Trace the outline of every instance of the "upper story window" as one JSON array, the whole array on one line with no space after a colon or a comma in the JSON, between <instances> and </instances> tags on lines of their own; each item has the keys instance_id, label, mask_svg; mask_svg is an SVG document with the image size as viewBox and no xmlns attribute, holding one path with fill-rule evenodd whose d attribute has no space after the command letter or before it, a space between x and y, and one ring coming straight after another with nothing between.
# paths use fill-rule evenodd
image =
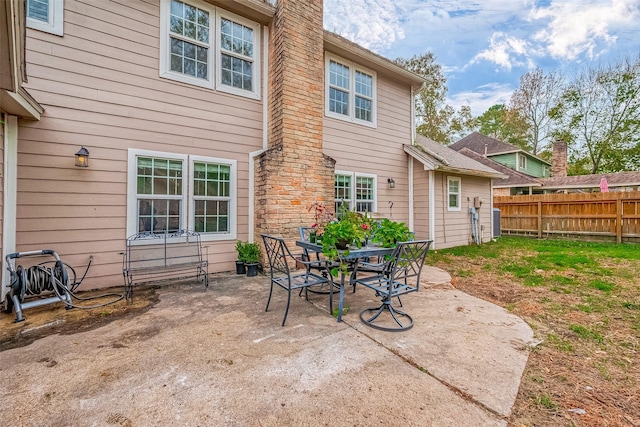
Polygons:
<instances>
[{"instance_id":1,"label":"upper story window","mask_svg":"<svg viewBox=\"0 0 640 427\"><path fill-rule=\"evenodd\" d=\"M351 121L373 127L376 125L376 104L375 100L376 90L376 74L351 62L327 54L326 61L326 67L325 108L327 116Z\"/></svg>"},{"instance_id":2,"label":"upper story window","mask_svg":"<svg viewBox=\"0 0 640 427\"><path fill-rule=\"evenodd\" d=\"M160 76L186 83L259 99L259 24L253 22L214 6L197 0L184 1L174 0L161 0L161 25Z\"/></svg>"},{"instance_id":3,"label":"upper story window","mask_svg":"<svg viewBox=\"0 0 640 427\"><path fill-rule=\"evenodd\" d=\"M127 217L127 235L145 232L158 233L173 232L184 229L188 229L201 233L203 240L234 240L236 236L236 162L231 160L138 150L129 150L129 163Z\"/></svg>"},{"instance_id":4,"label":"upper story window","mask_svg":"<svg viewBox=\"0 0 640 427\"><path fill-rule=\"evenodd\" d=\"M518 154L518 170L526 170L527 168L527 160L526 156L522 154Z\"/></svg>"},{"instance_id":5,"label":"upper story window","mask_svg":"<svg viewBox=\"0 0 640 427\"><path fill-rule=\"evenodd\" d=\"M341 206L362 213L369 212L374 212L376 208L376 176L374 175L349 172L341 172L337 171L335 177L335 211L337 216L340 217Z\"/></svg>"},{"instance_id":6,"label":"upper story window","mask_svg":"<svg viewBox=\"0 0 640 427\"><path fill-rule=\"evenodd\" d=\"M64 0L27 0L26 5L27 27L62 36L63 34L63 22Z\"/></svg>"},{"instance_id":7,"label":"upper story window","mask_svg":"<svg viewBox=\"0 0 640 427\"><path fill-rule=\"evenodd\" d=\"M461 211L461 179L458 177L447 177L447 184L448 193L447 191L448 199L448 211Z\"/></svg>"}]
</instances>

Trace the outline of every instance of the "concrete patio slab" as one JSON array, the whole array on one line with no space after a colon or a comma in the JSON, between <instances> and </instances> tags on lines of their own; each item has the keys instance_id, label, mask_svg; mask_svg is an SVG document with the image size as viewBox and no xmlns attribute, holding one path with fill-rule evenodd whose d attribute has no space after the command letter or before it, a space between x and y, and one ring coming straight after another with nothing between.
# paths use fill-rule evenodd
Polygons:
<instances>
[{"instance_id":1,"label":"concrete patio slab","mask_svg":"<svg viewBox=\"0 0 640 427\"><path fill-rule=\"evenodd\" d=\"M420 292L402 298L405 309L415 317L415 328L401 333L379 332L360 323L359 311L377 303L371 292L360 287L355 294L348 291L344 301L351 307L341 324L328 314L328 296L310 295L310 302L294 296L286 327L280 327L285 304L285 292L277 288L269 313L264 311L268 290L268 277L213 276L209 290L190 284L164 286L158 290L160 301L149 310L134 317L117 319L95 330L67 335L52 334L27 346L0 352L0 367L3 378L0 394L3 404L3 422L7 425L107 425L140 426L154 425L279 426L322 425L339 426L402 425L413 426L504 426L517 392L532 335L527 325L501 308L459 292L441 281L426 280ZM12 315L2 315L0 327L8 327ZM444 273L432 271L431 278Z\"/></svg>"}]
</instances>

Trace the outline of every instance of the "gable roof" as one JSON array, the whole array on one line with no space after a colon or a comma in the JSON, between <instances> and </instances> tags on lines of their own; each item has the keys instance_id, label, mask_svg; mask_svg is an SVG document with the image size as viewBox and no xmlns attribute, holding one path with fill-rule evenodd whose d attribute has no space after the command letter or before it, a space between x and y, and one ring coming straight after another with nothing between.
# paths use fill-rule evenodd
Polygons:
<instances>
[{"instance_id":1,"label":"gable roof","mask_svg":"<svg viewBox=\"0 0 640 427\"><path fill-rule=\"evenodd\" d=\"M505 178L505 175L479 162L421 135L417 135L415 145L404 145L404 151L423 164L426 170L435 170L489 178Z\"/></svg>"},{"instance_id":2,"label":"gable roof","mask_svg":"<svg viewBox=\"0 0 640 427\"><path fill-rule=\"evenodd\" d=\"M409 71L403 67L388 59L372 52L353 42L337 34L324 30L323 37L325 50L348 59L354 60L360 65L371 69L379 73L392 77L397 81L410 84L414 90L419 90L426 81L425 78Z\"/></svg>"},{"instance_id":3,"label":"gable roof","mask_svg":"<svg viewBox=\"0 0 640 427\"><path fill-rule=\"evenodd\" d=\"M494 180L493 185L494 188L512 187L535 187L540 185L540 181L534 177L524 174L499 163L493 160L464 147L458 152L493 169L506 175L506 178Z\"/></svg>"},{"instance_id":4,"label":"gable roof","mask_svg":"<svg viewBox=\"0 0 640 427\"><path fill-rule=\"evenodd\" d=\"M580 175L576 176L556 177L539 179L542 188L547 189L584 188L598 188L602 178L606 178L607 182L609 186L640 186L640 171L633 171L631 172L623 172L599 174Z\"/></svg>"},{"instance_id":5,"label":"gable roof","mask_svg":"<svg viewBox=\"0 0 640 427\"><path fill-rule=\"evenodd\" d=\"M548 165L551 165L551 163L532 154L514 145L482 134L478 132L474 132L449 146L453 150L459 151L463 148L467 148L481 155L493 156L501 154L516 153L522 153L532 157Z\"/></svg>"}]
</instances>

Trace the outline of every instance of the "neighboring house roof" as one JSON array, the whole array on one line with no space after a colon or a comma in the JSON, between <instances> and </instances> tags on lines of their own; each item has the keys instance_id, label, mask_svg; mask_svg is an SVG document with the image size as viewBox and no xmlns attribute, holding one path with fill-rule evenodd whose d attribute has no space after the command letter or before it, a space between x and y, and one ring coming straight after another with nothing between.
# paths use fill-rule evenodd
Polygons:
<instances>
[{"instance_id":1,"label":"neighboring house roof","mask_svg":"<svg viewBox=\"0 0 640 427\"><path fill-rule=\"evenodd\" d=\"M542 189L558 189L581 188L598 188L602 178L606 178L609 187L640 186L640 171L634 171L630 172L623 172L599 174L595 174L572 176L544 178L539 179Z\"/></svg>"},{"instance_id":2,"label":"neighboring house roof","mask_svg":"<svg viewBox=\"0 0 640 427\"><path fill-rule=\"evenodd\" d=\"M524 174L508 167L475 152L465 147L464 147L458 152L497 171L502 173L508 177L501 179L497 179L493 181L493 188L519 187L536 187L540 185L540 180L526 174Z\"/></svg>"},{"instance_id":3,"label":"neighboring house roof","mask_svg":"<svg viewBox=\"0 0 640 427\"><path fill-rule=\"evenodd\" d=\"M404 145L404 151L420 162L429 170L435 170L489 178L506 178L506 175L495 170L494 169L421 135L417 135L416 141L416 145Z\"/></svg>"},{"instance_id":4,"label":"neighboring house roof","mask_svg":"<svg viewBox=\"0 0 640 427\"><path fill-rule=\"evenodd\" d=\"M551 163L532 154L525 151L519 147L482 134L478 132L474 132L464 138L449 146L452 150L459 151L463 148L467 148L481 155L493 156L502 154L517 153L523 153L534 158L547 165L551 165Z\"/></svg>"}]
</instances>

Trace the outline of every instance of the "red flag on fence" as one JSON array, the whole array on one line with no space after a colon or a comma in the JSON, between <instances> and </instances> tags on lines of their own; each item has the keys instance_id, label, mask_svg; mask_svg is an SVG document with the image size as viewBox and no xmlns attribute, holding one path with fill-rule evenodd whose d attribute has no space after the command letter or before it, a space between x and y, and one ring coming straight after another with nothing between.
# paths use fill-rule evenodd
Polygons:
<instances>
[{"instance_id":1,"label":"red flag on fence","mask_svg":"<svg viewBox=\"0 0 640 427\"><path fill-rule=\"evenodd\" d=\"M608 184L607 181L606 177L602 177L600 183L600 188L601 192L609 192Z\"/></svg>"}]
</instances>

